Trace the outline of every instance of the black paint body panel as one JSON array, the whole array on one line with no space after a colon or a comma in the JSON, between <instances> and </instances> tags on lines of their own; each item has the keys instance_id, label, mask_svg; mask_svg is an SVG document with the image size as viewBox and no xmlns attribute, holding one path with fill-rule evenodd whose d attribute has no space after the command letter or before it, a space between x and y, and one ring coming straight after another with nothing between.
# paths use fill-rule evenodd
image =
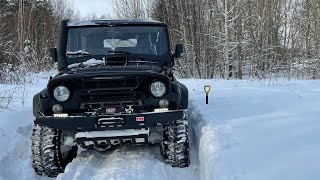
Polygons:
<instances>
[{"instance_id":1,"label":"black paint body panel","mask_svg":"<svg viewBox=\"0 0 320 180\"><path fill-rule=\"evenodd\" d=\"M146 120L144 126L148 127L160 124L174 121L183 117L183 110L188 109L188 91L187 87L176 80L173 75L174 57L169 55L160 58L164 58L158 63L150 63L139 65L103 65L98 67L86 67L82 68L68 69L68 62L65 54L67 44L68 28L78 28L76 23L71 24L65 19L61 24L60 41L58 51L58 67L59 73L54 77L50 78L47 87L33 97L33 113L36 118L35 123L58 129L67 130L106 130L109 128L100 128L96 126L96 122L100 117L85 115L89 113L95 113L107 108L116 108L116 113L107 115L102 113L99 115L109 117L120 117L124 119L125 123L120 129L142 128L134 119L138 116L145 115ZM132 25L151 26L162 26L166 28L166 24L156 21L134 20L107 21L103 20L99 21L91 21L88 26L128 26ZM71 97L65 102L59 102L54 98L53 93L54 88L61 85L67 87L71 93ZM167 90L164 96L160 98L154 97L150 91L150 84L155 81L160 81L166 85ZM59 103L63 108L63 112L73 117L61 118L53 117L52 106ZM169 111L161 113L152 113L155 109L159 108L159 101L166 98L169 102ZM134 110L133 114L126 114L126 110L129 106L131 104ZM79 22L79 28L87 25ZM78 61L86 60L79 57ZM116 129L120 127L114 127L110 129Z\"/></svg>"}]
</instances>

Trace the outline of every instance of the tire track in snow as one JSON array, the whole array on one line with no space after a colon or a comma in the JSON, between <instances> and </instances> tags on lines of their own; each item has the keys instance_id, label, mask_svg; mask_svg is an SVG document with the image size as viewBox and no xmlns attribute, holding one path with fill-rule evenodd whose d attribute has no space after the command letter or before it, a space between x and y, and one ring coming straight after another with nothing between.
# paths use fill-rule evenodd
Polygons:
<instances>
[{"instance_id":1,"label":"tire track in snow","mask_svg":"<svg viewBox=\"0 0 320 180\"><path fill-rule=\"evenodd\" d=\"M190 115L189 127L190 133L189 137L190 139L190 155L191 163L189 168L174 168L164 163L159 145L146 146L129 146L115 147L115 148L103 153L92 150L83 151L69 164L68 164L64 173L59 175L57 179L61 180L76 179L80 180L95 179L101 179L120 180L124 179L137 180L145 179L162 180L164 179L169 180L196 180L200 178L198 155L198 148L197 144L199 139L199 133L197 133L200 120L194 117L194 111L193 106L191 106L189 115Z\"/></svg>"},{"instance_id":2,"label":"tire track in snow","mask_svg":"<svg viewBox=\"0 0 320 180\"><path fill-rule=\"evenodd\" d=\"M102 153L92 150L88 150L81 153L66 167L65 173L59 175L57 179L61 180L76 179L113 179L122 180L128 179L132 180L137 179L149 179L160 180L164 179L173 180L198 179L198 175L195 174L197 166L193 165L187 168L173 168L163 162L160 151L160 147L156 145L152 146L146 146L124 146Z\"/></svg>"}]
</instances>

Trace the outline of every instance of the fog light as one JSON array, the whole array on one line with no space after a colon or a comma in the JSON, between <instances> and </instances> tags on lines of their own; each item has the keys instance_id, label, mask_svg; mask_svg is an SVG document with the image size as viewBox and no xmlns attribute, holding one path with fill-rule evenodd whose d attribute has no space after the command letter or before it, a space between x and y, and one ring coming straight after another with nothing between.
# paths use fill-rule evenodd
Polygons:
<instances>
[{"instance_id":1,"label":"fog light","mask_svg":"<svg viewBox=\"0 0 320 180\"><path fill-rule=\"evenodd\" d=\"M157 108L159 109L154 109L154 112L164 112L168 111L168 108Z\"/></svg>"},{"instance_id":2,"label":"fog light","mask_svg":"<svg viewBox=\"0 0 320 180\"><path fill-rule=\"evenodd\" d=\"M63 111L63 107L59 104L55 104L54 106L53 104L52 111L57 114L58 113L62 113Z\"/></svg>"},{"instance_id":3,"label":"fog light","mask_svg":"<svg viewBox=\"0 0 320 180\"><path fill-rule=\"evenodd\" d=\"M169 105L169 101L166 99L161 99L159 102L159 106L162 108L167 108Z\"/></svg>"},{"instance_id":4,"label":"fog light","mask_svg":"<svg viewBox=\"0 0 320 180\"><path fill-rule=\"evenodd\" d=\"M68 114L64 113L65 114L53 114L53 117L63 118L68 117Z\"/></svg>"}]
</instances>

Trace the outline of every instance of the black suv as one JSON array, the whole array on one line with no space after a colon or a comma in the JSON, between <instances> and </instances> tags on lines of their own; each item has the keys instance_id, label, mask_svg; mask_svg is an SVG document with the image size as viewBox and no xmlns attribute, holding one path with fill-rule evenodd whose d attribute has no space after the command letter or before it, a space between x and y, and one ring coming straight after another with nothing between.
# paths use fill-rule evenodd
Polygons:
<instances>
[{"instance_id":1,"label":"black suv","mask_svg":"<svg viewBox=\"0 0 320 180\"><path fill-rule=\"evenodd\" d=\"M188 124L187 114L188 104L188 88L177 81L173 74L174 59L182 57L183 45L177 43L175 54L171 53L167 26L161 22L149 20L96 20L80 22L71 22L64 20L61 24L60 42L58 50L53 47L50 51L53 61L57 62L59 72L55 77L51 77L46 88L34 96L33 103L33 111L35 118L32 140L33 167L38 174L53 177L64 171L66 165L76 157L78 146L86 149L93 148L100 151L105 151L116 145L127 144L160 144L165 162L175 167L186 167L190 164L189 157Z\"/></svg>"}]
</instances>

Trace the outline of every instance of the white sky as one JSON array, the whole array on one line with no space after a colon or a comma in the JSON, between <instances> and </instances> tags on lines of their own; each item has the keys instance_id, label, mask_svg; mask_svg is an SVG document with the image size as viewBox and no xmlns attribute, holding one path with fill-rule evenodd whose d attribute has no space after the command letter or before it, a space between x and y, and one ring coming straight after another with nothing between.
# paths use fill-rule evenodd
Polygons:
<instances>
[{"instance_id":1,"label":"white sky","mask_svg":"<svg viewBox=\"0 0 320 180\"><path fill-rule=\"evenodd\" d=\"M68 0L70 3L74 5L75 10L79 10L81 16L84 17L89 14L95 13L98 17L104 14L113 16L114 15L113 8L112 0Z\"/></svg>"}]
</instances>

